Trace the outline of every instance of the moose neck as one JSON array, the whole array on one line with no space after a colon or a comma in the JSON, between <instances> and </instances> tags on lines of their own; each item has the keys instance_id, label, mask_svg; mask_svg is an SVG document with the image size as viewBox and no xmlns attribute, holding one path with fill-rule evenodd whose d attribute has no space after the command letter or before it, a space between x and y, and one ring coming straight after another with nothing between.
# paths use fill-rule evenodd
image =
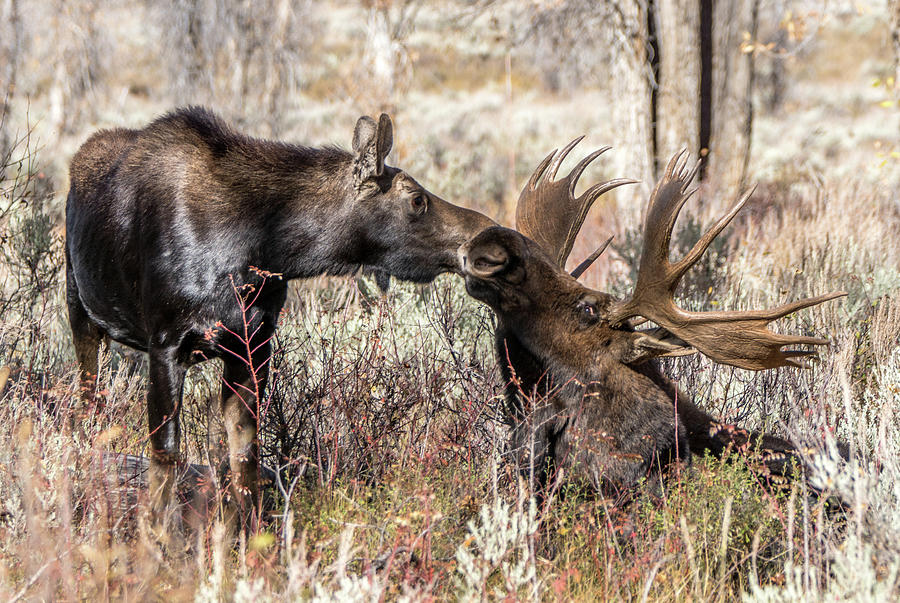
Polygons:
<instances>
[{"instance_id":1,"label":"moose neck","mask_svg":"<svg viewBox=\"0 0 900 603\"><path fill-rule=\"evenodd\" d=\"M763 449L788 453L796 448L791 442L768 434L721 429L719 421L702 409L670 379L663 374L656 359L633 365L620 365L604 369L600 367L585 374L564 364L537 354L501 319L496 330L497 356L506 385L507 411L513 419L522 419L531 405L524 397L533 397L538 403L541 399L552 400L557 405L579 400L591 382L602 381L605 388L611 388L629 397L648 399L662 395L673 403L680 424L685 428L691 452L697 454L711 453L719 457L731 446L737 446L749 441L758 442ZM780 474L787 470L788 460L782 460L769 465ZM585 357L591 353L586 350Z\"/></svg>"},{"instance_id":2,"label":"moose neck","mask_svg":"<svg viewBox=\"0 0 900 603\"><path fill-rule=\"evenodd\" d=\"M353 272L366 260L366 237L362 235L365 220L357 214L353 181L353 155L336 148L314 149L271 143L271 147L238 157L232 166L240 176L233 176L232 184L243 192L238 221L252 229L247 235L256 248L255 257L262 269L281 274L286 279L305 278L326 274L338 275Z\"/></svg>"},{"instance_id":3,"label":"moose neck","mask_svg":"<svg viewBox=\"0 0 900 603\"><path fill-rule=\"evenodd\" d=\"M495 331L495 350L505 384L506 392L507 412L514 418L524 418L526 409L543 400L566 398L573 396L580 397L583 389L584 377L575 370L559 362L554 362L552 358L536 353L530 347L502 317L498 315L498 325Z\"/></svg>"},{"instance_id":4,"label":"moose neck","mask_svg":"<svg viewBox=\"0 0 900 603\"><path fill-rule=\"evenodd\" d=\"M606 386L625 392L629 391L628 380L659 390L673 402L678 401L679 412L689 415L689 430L693 426L700 430L705 429L712 418L694 405L690 398L679 391L676 385L661 372L658 363L652 360L636 365L615 364L609 368L591 363L592 368L586 371L580 370L557 358L558 354L537 353L511 328L501 319L496 332L496 352L507 387L507 402L513 410L522 408L521 394L546 398L577 395L572 385L584 386L592 382L604 382ZM593 356L590 350L584 350L582 356L588 358Z\"/></svg>"}]
</instances>

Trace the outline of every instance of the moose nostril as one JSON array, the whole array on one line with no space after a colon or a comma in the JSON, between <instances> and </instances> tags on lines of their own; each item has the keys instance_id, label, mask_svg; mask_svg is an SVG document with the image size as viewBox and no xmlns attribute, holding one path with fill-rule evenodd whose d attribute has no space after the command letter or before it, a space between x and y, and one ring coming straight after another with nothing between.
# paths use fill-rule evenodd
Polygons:
<instances>
[{"instance_id":1,"label":"moose nostril","mask_svg":"<svg viewBox=\"0 0 900 603\"><path fill-rule=\"evenodd\" d=\"M505 267L508 262L508 255L503 249L495 248L493 249L482 249L471 258L471 270L487 275L495 274Z\"/></svg>"},{"instance_id":2,"label":"moose nostril","mask_svg":"<svg viewBox=\"0 0 900 603\"><path fill-rule=\"evenodd\" d=\"M485 256L483 256L476 259L474 263L475 267L483 270L492 268L502 264L503 262L494 258L492 258Z\"/></svg>"}]
</instances>

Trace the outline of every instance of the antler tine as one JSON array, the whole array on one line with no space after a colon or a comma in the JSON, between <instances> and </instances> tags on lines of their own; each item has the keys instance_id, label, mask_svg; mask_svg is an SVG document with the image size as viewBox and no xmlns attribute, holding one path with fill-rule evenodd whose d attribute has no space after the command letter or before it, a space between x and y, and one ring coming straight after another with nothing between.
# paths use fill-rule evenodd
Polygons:
<instances>
[{"instance_id":1,"label":"antler tine","mask_svg":"<svg viewBox=\"0 0 900 603\"><path fill-rule=\"evenodd\" d=\"M806 366L795 358L815 355L814 351L780 349L789 345L825 345L828 340L806 336L779 335L767 329L768 323L799 310L846 295L840 291L792 302L767 310L711 312L688 312L675 305L674 292L681 278L748 201L754 190L747 191L730 210L709 229L682 259L673 264L668 259L672 231L680 210L697 189L688 190L697 172L698 163L688 170L689 161L683 150L671 159L662 178L652 193L645 222L645 239L637 281L631 299L615 305L607 316L611 324L619 324L630 318L641 316L650 319L715 361L747 369L759 370L781 366Z\"/></svg>"},{"instance_id":2,"label":"antler tine","mask_svg":"<svg viewBox=\"0 0 900 603\"><path fill-rule=\"evenodd\" d=\"M570 195L574 195L575 188L579 179L586 168L598 157L613 147L606 146L594 151L584 158L574 167L566 178L569 183L569 191ZM587 195L587 191L583 194Z\"/></svg>"},{"instance_id":3,"label":"antler tine","mask_svg":"<svg viewBox=\"0 0 900 603\"><path fill-rule=\"evenodd\" d=\"M795 359L798 358L817 357L817 353L813 350L783 350L782 354L784 358L784 362L785 366L789 366L797 368L806 369L810 368L810 365ZM829 340L821 340L821 344L827 344Z\"/></svg>"},{"instance_id":4,"label":"antler tine","mask_svg":"<svg viewBox=\"0 0 900 603\"><path fill-rule=\"evenodd\" d=\"M638 180L627 178L617 178L611 180L598 183L593 185L582 194L582 198L589 198L591 202L595 201L599 196L619 186L629 184L636 184L641 182Z\"/></svg>"},{"instance_id":5,"label":"antler tine","mask_svg":"<svg viewBox=\"0 0 900 603\"><path fill-rule=\"evenodd\" d=\"M718 220L714 226L702 236L686 255L683 259L678 262L672 267L677 279L681 277L695 264L716 238L733 219L737 214L746 204L756 189L755 183L728 212ZM688 199L696 190L696 188L685 195L685 199Z\"/></svg>"},{"instance_id":6,"label":"antler tine","mask_svg":"<svg viewBox=\"0 0 900 603\"><path fill-rule=\"evenodd\" d=\"M587 258L578 265L570 274L574 278L579 278L607 248L613 239L615 237L611 236Z\"/></svg>"},{"instance_id":7,"label":"antler tine","mask_svg":"<svg viewBox=\"0 0 900 603\"><path fill-rule=\"evenodd\" d=\"M562 163L574 147L583 140L585 136L583 135L574 139L561 150L552 164L549 179L551 180L555 180L557 175L558 170L561 166Z\"/></svg>"},{"instance_id":8,"label":"antler tine","mask_svg":"<svg viewBox=\"0 0 900 603\"><path fill-rule=\"evenodd\" d=\"M563 178L555 179L562 163L572 150L585 137L581 136L572 141L560 150L550 154L539 164L519 198L516 214L516 228L539 244L560 266L564 266L573 244L591 206L600 195L616 187L636 181L624 179L616 179L596 184L577 197L574 193L578 180L589 164L611 147L605 147L591 153L583 159Z\"/></svg>"},{"instance_id":9,"label":"antler tine","mask_svg":"<svg viewBox=\"0 0 900 603\"><path fill-rule=\"evenodd\" d=\"M535 190L541 178L544 174L551 161L557 152L557 149L555 149L544 158L535 170L527 183L526 188L531 190Z\"/></svg>"},{"instance_id":10,"label":"antler tine","mask_svg":"<svg viewBox=\"0 0 900 603\"><path fill-rule=\"evenodd\" d=\"M698 159L694 164L690 171L682 178L685 183L683 188L683 192L686 192L698 173L703 161Z\"/></svg>"},{"instance_id":11,"label":"antler tine","mask_svg":"<svg viewBox=\"0 0 900 603\"><path fill-rule=\"evenodd\" d=\"M594 203L602 194L620 186L640 182L632 179L619 178L595 184L584 192L577 200L580 204L580 211L573 219L565 240L565 246L562 251L560 266L564 265L573 245L575 239L583 224L588 212ZM578 175L570 181L570 198L572 196ZM588 159L592 160L600 154L598 153ZM579 164L576 168L581 167L582 172L584 168Z\"/></svg>"},{"instance_id":12,"label":"antler tine","mask_svg":"<svg viewBox=\"0 0 900 603\"><path fill-rule=\"evenodd\" d=\"M692 182L694 176L697 172L696 165L687 172L690 159L690 154L686 148L682 148L670 161L673 165L672 170L674 177L688 185ZM696 163L699 164L699 159Z\"/></svg>"},{"instance_id":13,"label":"antler tine","mask_svg":"<svg viewBox=\"0 0 900 603\"><path fill-rule=\"evenodd\" d=\"M805 298L767 310L735 311L718 311L695 313L694 324L729 322L738 322L747 320L771 322L800 310L841 297L846 296L846 292L838 291L809 298ZM828 343L828 340L810 337L805 337L803 341L792 339L790 343L804 343L821 344Z\"/></svg>"}]
</instances>

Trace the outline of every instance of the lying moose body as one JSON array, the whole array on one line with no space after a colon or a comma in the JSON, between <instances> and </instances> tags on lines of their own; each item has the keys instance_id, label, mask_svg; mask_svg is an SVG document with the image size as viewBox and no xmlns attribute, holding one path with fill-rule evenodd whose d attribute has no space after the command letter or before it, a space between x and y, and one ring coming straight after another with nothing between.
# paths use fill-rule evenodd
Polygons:
<instances>
[{"instance_id":1,"label":"lying moose body","mask_svg":"<svg viewBox=\"0 0 900 603\"><path fill-rule=\"evenodd\" d=\"M780 366L801 366L796 359L815 352L780 349L788 344L822 345L826 340L810 337L776 335L766 328L767 323L792 312L844 294L834 293L762 311L689 313L677 307L672 299L678 281L746 202L748 194L701 239L682 261L669 263L669 241L678 213L691 194L686 190L695 174L675 157L651 196L644 229L645 240L638 279L632 298L624 301L585 287L562 269L588 208L601 193L627 181L612 181L593 186L577 199L573 193L579 174L601 151L584 159L566 179L554 180L557 169L576 141L561 152L544 178L554 154L547 157L532 177L519 200L516 231L497 226L483 231L463 248L461 255L468 293L489 305L497 314L496 352L507 383L507 413L514 426L510 447L541 490L560 471L611 496L634 485L639 479L657 474L675 459L689 461L692 451L720 454L730 444L743 444L752 439L770 453L768 467L778 473L790 467L785 459L795 451L790 441L720 429L714 419L691 402L660 371L653 358L701 351L715 361L758 370ZM654 320L661 328L637 332L628 321L635 316ZM589 265L590 260L572 272L575 277Z\"/></svg>"},{"instance_id":2,"label":"lying moose body","mask_svg":"<svg viewBox=\"0 0 900 603\"><path fill-rule=\"evenodd\" d=\"M458 271L458 247L494 221L476 212L458 207L434 196L401 170L383 164L393 139L391 119L383 114L378 122L362 116L355 127L352 153L335 148L317 149L251 138L237 132L208 110L194 107L174 111L140 130L120 129L101 131L90 138L73 157L66 213L67 302L76 351L86 388L96 375L99 344L106 336L149 354L148 412L151 450L151 499L155 517L171 499L174 465L178 457L180 405L185 372L194 363L217 356L224 359L222 396L235 498L246 512L257 502L257 398L265 389L271 337L287 294L286 280L324 274L341 275L368 267L407 281L428 282L444 271Z\"/></svg>"}]
</instances>

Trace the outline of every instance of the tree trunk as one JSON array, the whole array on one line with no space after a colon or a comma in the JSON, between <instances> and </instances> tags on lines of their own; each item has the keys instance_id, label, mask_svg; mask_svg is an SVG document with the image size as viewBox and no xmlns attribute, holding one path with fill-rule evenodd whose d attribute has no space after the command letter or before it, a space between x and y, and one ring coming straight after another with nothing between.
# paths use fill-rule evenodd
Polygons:
<instances>
[{"instance_id":1,"label":"tree trunk","mask_svg":"<svg viewBox=\"0 0 900 603\"><path fill-rule=\"evenodd\" d=\"M617 142L621 154L628 159L627 174L644 180L646 194L672 155L684 148L696 155L709 155L702 175L713 184L719 197L727 199L743 185L749 160L753 111L751 93L754 82L753 54L742 51L742 42L756 37L758 0L622 0L612 3L615 18L610 21L616 37L612 69L615 102L612 115L625 143Z\"/></svg>"},{"instance_id":2,"label":"tree trunk","mask_svg":"<svg viewBox=\"0 0 900 603\"><path fill-rule=\"evenodd\" d=\"M696 0L656 0L656 30L658 34L659 64L658 93L656 124L656 149L657 178L671 156L684 148L695 155L701 148L700 133L701 89L700 3Z\"/></svg>"},{"instance_id":3,"label":"tree trunk","mask_svg":"<svg viewBox=\"0 0 900 603\"><path fill-rule=\"evenodd\" d=\"M900 90L900 0L890 0L889 4L890 12L890 19L891 33L894 55L894 60L895 74L894 78L895 86Z\"/></svg>"},{"instance_id":4,"label":"tree trunk","mask_svg":"<svg viewBox=\"0 0 900 603\"><path fill-rule=\"evenodd\" d=\"M615 141L617 156L626 162L621 171L629 177L642 180L640 191L630 187L629 191L646 198L655 183L655 139L653 131L654 112L653 73L649 49L648 15L649 5L641 0L623 0L615 3L612 25L615 36L612 52L612 78L613 96L612 117L622 138Z\"/></svg>"},{"instance_id":5,"label":"tree trunk","mask_svg":"<svg viewBox=\"0 0 900 603\"><path fill-rule=\"evenodd\" d=\"M712 86L711 131L709 146L709 161L706 173L722 196L729 197L738 193L745 183L750 154L753 111L751 95L755 76L753 54L742 52L742 43L747 35L751 41L756 38L759 0L722 0L712 3L712 65L711 82Z\"/></svg>"}]
</instances>

